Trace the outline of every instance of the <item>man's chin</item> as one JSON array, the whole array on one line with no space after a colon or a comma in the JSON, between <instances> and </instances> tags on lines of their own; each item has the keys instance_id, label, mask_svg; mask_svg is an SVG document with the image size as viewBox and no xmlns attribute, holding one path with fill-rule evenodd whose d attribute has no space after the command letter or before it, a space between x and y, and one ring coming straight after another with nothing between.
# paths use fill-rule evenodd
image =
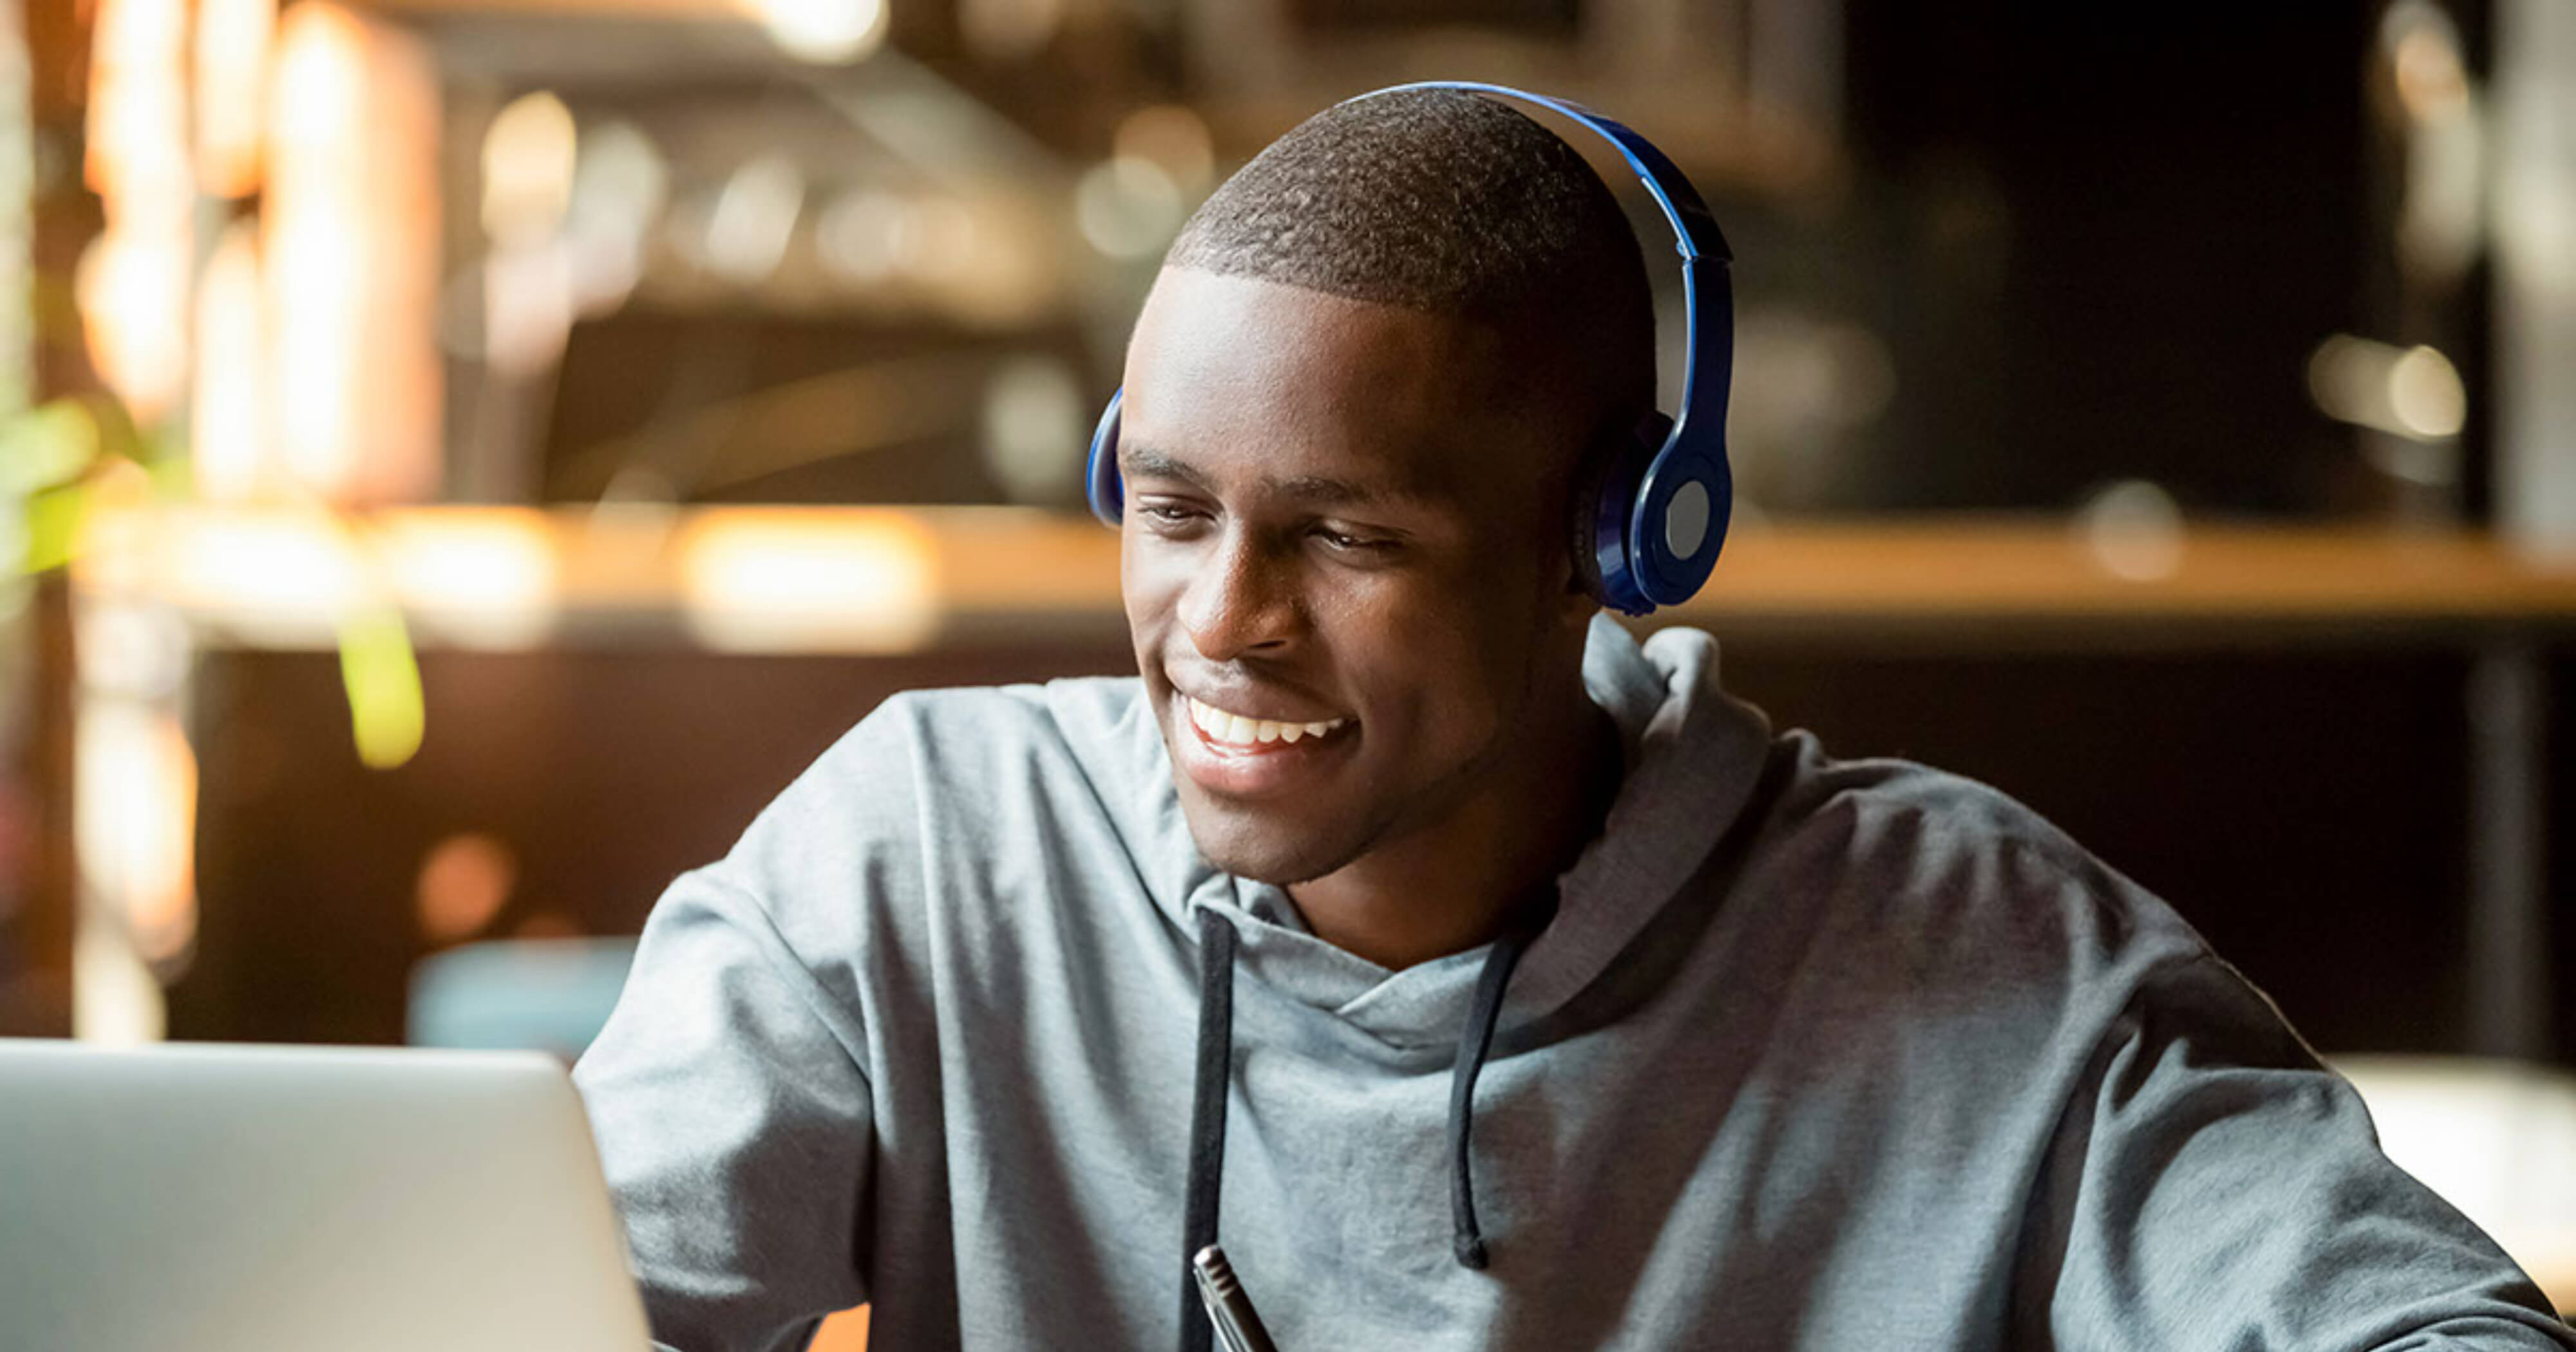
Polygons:
<instances>
[{"instance_id":1,"label":"man's chin","mask_svg":"<svg viewBox=\"0 0 2576 1352\"><path fill-rule=\"evenodd\" d=\"M1331 874L1355 860L1366 849L1367 833L1349 828L1291 820L1281 811L1224 804L1184 786L1180 795L1184 818L1202 855L1219 870L1249 880L1286 888Z\"/></svg>"}]
</instances>

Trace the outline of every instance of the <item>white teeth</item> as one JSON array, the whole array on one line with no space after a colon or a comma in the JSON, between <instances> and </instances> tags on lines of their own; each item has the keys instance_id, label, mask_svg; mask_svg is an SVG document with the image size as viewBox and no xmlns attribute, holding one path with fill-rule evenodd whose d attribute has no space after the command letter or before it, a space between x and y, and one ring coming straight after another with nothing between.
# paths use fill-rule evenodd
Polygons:
<instances>
[{"instance_id":1,"label":"white teeth","mask_svg":"<svg viewBox=\"0 0 2576 1352\"><path fill-rule=\"evenodd\" d=\"M1256 745L1283 741L1292 744L1307 737L1322 737L1341 727L1348 720L1334 719L1309 723L1288 723L1271 720L1257 720L1223 711L1185 697L1188 714L1192 721L1213 740L1234 745Z\"/></svg>"}]
</instances>

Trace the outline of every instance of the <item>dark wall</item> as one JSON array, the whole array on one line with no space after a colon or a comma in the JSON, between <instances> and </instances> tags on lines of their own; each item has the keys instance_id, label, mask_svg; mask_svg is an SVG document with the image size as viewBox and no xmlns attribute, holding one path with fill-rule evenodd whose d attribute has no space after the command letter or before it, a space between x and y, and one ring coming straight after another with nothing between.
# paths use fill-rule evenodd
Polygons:
<instances>
[{"instance_id":1,"label":"dark wall","mask_svg":"<svg viewBox=\"0 0 2576 1352\"><path fill-rule=\"evenodd\" d=\"M1834 473L1827 509L2065 507L2105 480L2141 476L2163 484L2188 507L2258 513L2314 511L2367 499L2350 434L2310 406L2303 377L2309 353L2329 334L2361 328L2372 250L2385 250L2385 212L2371 194L2363 77L2376 6L2351 0L2245 5L2096 6L2036 0L1848 0L1848 137L1855 168L1852 198L1829 218L1790 220L1754 236L1737 269L1751 290L1782 289L1860 319L1886 338L1898 381L1892 403Z\"/></svg>"}]
</instances>

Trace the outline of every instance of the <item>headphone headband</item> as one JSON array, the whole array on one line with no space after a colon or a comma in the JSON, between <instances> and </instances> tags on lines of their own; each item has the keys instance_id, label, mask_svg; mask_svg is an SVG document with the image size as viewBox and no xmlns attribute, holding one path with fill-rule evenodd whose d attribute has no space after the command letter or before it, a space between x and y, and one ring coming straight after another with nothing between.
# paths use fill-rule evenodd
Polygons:
<instances>
[{"instance_id":1,"label":"headphone headband","mask_svg":"<svg viewBox=\"0 0 2576 1352\"><path fill-rule=\"evenodd\" d=\"M1706 256L1728 264L1734 256L1703 199L1691 183L1660 149L1628 126L1572 101L1489 83L1462 81L1423 81L1392 86L1345 99L1340 106L1398 93L1428 90L1451 90L1485 94L1546 109L1582 126L1608 141L1639 177L1677 237L1676 247L1686 266Z\"/></svg>"},{"instance_id":2,"label":"headphone headband","mask_svg":"<svg viewBox=\"0 0 2576 1352\"><path fill-rule=\"evenodd\" d=\"M1732 482L1724 442L1732 358L1731 250L1699 192L1658 148L1627 126L1570 101L1479 81L1426 81L1392 86L1342 101L1349 103L1407 91L1448 90L1487 95L1549 110L1607 140L1639 178L1673 232L1681 266L1686 341L1682 394L1660 446L1642 467L1613 467L1594 522L1580 523L1593 547L1601 597L1605 605L1637 616L1688 599L1704 583L1722 546L1732 505ZM1113 395L1093 438L1086 482L1093 511L1114 526L1123 514L1123 493L1114 458L1123 391Z\"/></svg>"}]
</instances>

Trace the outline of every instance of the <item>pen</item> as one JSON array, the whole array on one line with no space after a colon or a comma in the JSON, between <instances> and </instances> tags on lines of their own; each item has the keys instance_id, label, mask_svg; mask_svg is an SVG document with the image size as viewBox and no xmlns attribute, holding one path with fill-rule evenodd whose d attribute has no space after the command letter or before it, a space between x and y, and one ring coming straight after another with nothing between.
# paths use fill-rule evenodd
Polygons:
<instances>
[{"instance_id":1,"label":"pen","mask_svg":"<svg viewBox=\"0 0 2576 1352\"><path fill-rule=\"evenodd\" d=\"M1193 1274L1217 1336L1228 1352L1277 1352L1276 1347L1220 1247L1212 1244L1195 1255L1192 1264Z\"/></svg>"}]
</instances>

